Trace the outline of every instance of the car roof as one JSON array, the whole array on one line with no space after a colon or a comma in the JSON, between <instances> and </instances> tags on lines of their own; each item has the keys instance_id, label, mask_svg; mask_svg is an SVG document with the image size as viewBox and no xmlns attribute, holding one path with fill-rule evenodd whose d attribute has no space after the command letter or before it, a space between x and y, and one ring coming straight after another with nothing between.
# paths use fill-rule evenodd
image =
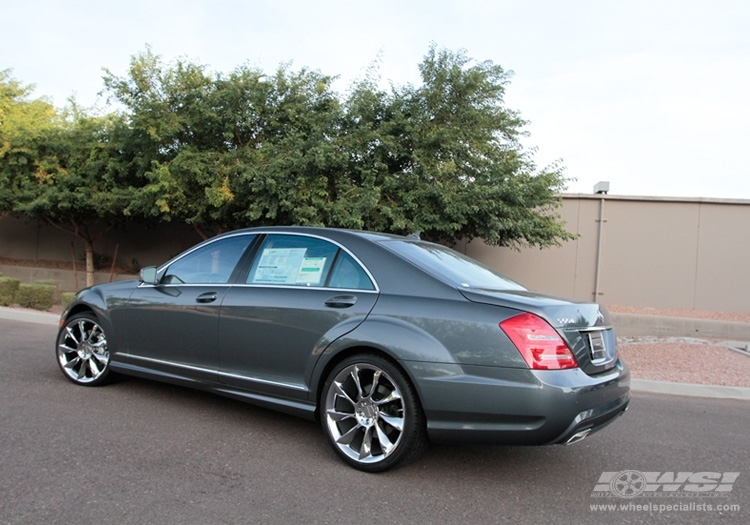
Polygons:
<instances>
[{"instance_id":1,"label":"car roof","mask_svg":"<svg viewBox=\"0 0 750 525\"><path fill-rule=\"evenodd\" d=\"M274 225L272 226L262 226L240 229L222 233L218 237L242 233L272 233L276 232L287 233L302 233L312 235L319 235L324 237L345 236L355 236L367 239L373 241L393 239L405 239L406 237L394 234L384 233L362 230L313 226L284 226Z\"/></svg>"}]
</instances>

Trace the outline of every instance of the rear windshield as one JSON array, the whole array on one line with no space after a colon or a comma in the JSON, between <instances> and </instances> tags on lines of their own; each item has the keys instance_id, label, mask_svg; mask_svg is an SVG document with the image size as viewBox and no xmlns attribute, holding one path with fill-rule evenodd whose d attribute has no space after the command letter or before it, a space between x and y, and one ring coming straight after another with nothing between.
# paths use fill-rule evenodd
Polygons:
<instances>
[{"instance_id":1,"label":"rear windshield","mask_svg":"<svg viewBox=\"0 0 750 525\"><path fill-rule=\"evenodd\" d=\"M521 284L482 264L454 250L435 244L421 241L399 240L390 240L381 242L384 246L431 274L441 276L448 279L457 286L464 288L476 288L498 290L527 290Z\"/></svg>"}]
</instances>

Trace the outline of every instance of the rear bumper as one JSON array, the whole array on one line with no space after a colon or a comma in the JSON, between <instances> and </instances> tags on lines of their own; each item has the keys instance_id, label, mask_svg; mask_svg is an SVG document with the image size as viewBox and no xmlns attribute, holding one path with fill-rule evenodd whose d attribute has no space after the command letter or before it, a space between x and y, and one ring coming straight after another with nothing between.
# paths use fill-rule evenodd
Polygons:
<instances>
[{"instance_id":1,"label":"rear bumper","mask_svg":"<svg viewBox=\"0 0 750 525\"><path fill-rule=\"evenodd\" d=\"M413 378L423 404L429 438L435 442L478 442L519 445L535 445L565 443L603 428L627 410L630 399L630 372L625 364L619 360L615 368L596 376L589 376L579 369L548 371L533 371L526 369L468 366L410 362L404 364Z\"/></svg>"}]
</instances>

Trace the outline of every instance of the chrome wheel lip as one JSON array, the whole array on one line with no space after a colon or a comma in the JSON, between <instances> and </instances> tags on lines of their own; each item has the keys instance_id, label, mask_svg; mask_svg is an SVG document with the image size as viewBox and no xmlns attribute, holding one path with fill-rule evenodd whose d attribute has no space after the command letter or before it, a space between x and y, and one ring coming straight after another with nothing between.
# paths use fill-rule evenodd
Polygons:
<instances>
[{"instance_id":1,"label":"chrome wheel lip","mask_svg":"<svg viewBox=\"0 0 750 525\"><path fill-rule=\"evenodd\" d=\"M396 382L380 367L367 363L356 363L346 367L339 371L329 385L325 400L325 411L326 425L335 447L352 461L362 464L374 464L385 460L397 450L404 437L404 426L408 415L406 405Z\"/></svg>"},{"instance_id":2,"label":"chrome wheel lip","mask_svg":"<svg viewBox=\"0 0 750 525\"><path fill-rule=\"evenodd\" d=\"M99 324L86 317L79 317L68 322L58 336L57 347L57 357L61 368L68 378L77 383L84 384L91 383L101 378L108 371L110 356L105 333Z\"/></svg>"}]
</instances>

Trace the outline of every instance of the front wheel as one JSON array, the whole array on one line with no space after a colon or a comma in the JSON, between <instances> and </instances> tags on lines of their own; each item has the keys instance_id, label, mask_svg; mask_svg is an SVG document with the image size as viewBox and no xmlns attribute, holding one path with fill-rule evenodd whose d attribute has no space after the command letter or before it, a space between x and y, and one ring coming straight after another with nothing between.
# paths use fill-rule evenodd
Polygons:
<instances>
[{"instance_id":1,"label":"front wheel","mask_svg":"<svg viewBox=\"0 0 750 525\"><path fill-rule=\"evenodd\" d=\"M335 452L348 464L359 470L370 472L379 472L413 460L421 454L427 443L424 417L414 389L401 371L390 362L376 355L362 354L346 358L332 370L324 386L321 402L324 412L321 417L322 425Z\"/></svg>"},{"instance_id":2,"label":"front wheel","mask_svg":"<svg viewBox=\"0 0 750 525\"><path fill-rule=\"evenodd\" d=\"M56 352L58 364L66 377L73 382L80 385L93 386L105 383L110 376L110 356L106 336L96 317L89 313L82 313L69 317L58 334Z\"/></svg>"}]
</instances>

